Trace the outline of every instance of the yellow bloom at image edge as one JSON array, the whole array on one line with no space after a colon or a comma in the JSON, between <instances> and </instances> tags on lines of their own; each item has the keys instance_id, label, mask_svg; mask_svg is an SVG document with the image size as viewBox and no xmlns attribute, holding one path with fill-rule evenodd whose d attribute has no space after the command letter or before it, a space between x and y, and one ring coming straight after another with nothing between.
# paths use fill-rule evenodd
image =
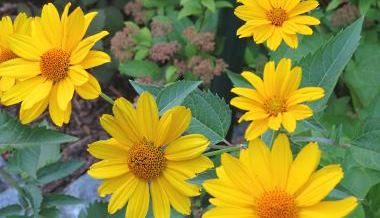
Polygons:
<instances>
[{"instance_id":1,"label":"yellow bloom at image edge","mask_svg":"<svg viewBox=\"0 0 380 218\"><path fill-rule=\"evenodd\" d=\"M61 126L65 123L69 123L72 108L71 101L75 92L84 99L95 99L100 95L101 89L99 84L95 77L90 74L87 69L101 65L110 61L110 56L103 52L91 50L96 43L109 33L105 31L84 38L90 24L97 13L93 12L86 14L78 7L69 15L70 3L66 5L61 17L53 4L50 3L43 6L41 17L34 17L31 23L31 30L30 35L19 33L11 35L8 39L9 48L17 57L0 64L0 76L11 78L21 81L2 94L1 103L7 106L16 104L21 102L20 117L21 122L25 124L33 121L48 108L51 119L56 125Z\"/></svg>"},{"instance_id":2,"label":"yellow bloom at image edge","mask_svg":"<svg viewBox=\"0 0 380 218\"><path fill-rule=\"evenodd\" d=\"M239 122L246 121L251 122L245 133L246 140L252 140L258 137L270 129L277 131L282 126L290 133L294 132L296 128L296 121L303 120L313 116L313 110L303 102L315 101L324 97L324 90L319 87L307 87L299 88L302 77L302 69L299 67L292 68L290 59L282 59L276 67L274 62L270 61L265 65L263 79L251 72L246 71L241 74L253 88L239 87L234 87L231 91L239 96L231 100L230 104L245 111L244 115L240 118Z\"/></svg>"},{"instance_id":3,"label":"yellow bloom at image edge","mask_svg":"<svg viewBox=\"0 0 380 218\"><path fill-rule=\"evenodd\" d=\"M298 48L298 39L297 34L308 35L312 35L313 31L309 26L312 25L317 25L321 23L317 18L303 14L308 12L318 7L318 1L312 0L307 0L303 1L297 0L239 0L237 1L243 4L235 8L234 14L246 23L237 30L237 34L240 38L245 37L253 37L255 43L260 44L266 42L268 47L272 50L277 50L283 40L284 40L286 44L292 48Z\"/></svg>"},{"instance_id":4,"label":"yellow bloom at image edge","mask_svg":"<svg viewBox=\"0 0 380 218\"><path fill-rule=\"evenodd\" d=\"M204 213L203 218L220 218L241 217L264 218L323 218L327 217L336 218L343 218L355 209L358 200L354 197L350 197L340 200L324 200L327 196L343 178L342 168L338 165L329 165L317 170L320 161L321 153L317 144L312 142L306 145L294 159L291 151L289 141L286 135L280 134L276 139L271 150L261 139L250 141L248 149L241 151L239 159L224 153L221 158L221 166L216 169L218 179L206 180L203 185L207 192L214 197L209 200L215 207Z\"/></svg>"},{"instance_id":5,"label":"yellow bloom at image edge","mask_svg":"<svg viewBox=\"0 0 380 218\"><path fill-rule=\"evenodd\" d=\"M104 180L98 190L100 196L111 195L107 210L112 214L122 208L127 204L126 217L143 218L147 215L150 198L152 203L154 217L165 218L170 218L170 206L182 214L190 215L191 211L191 197L200 195L199 187L186 181L204 171L213 167L213 163L206 157L202 155L210 143L207 138L199 134L182 135L189 126L191 119L191 111L183 106L177 106L167 111L160 117L154 97L145 91L138 99L136 108L128 101L123 98L117 99L113 108L113 115L102 115L101 120L101 126L113 137L108 140L99 141L89 145L88 151L95 157L102 160L90 166L88 174L94 178Z\"/></svg>"}]
</instances>

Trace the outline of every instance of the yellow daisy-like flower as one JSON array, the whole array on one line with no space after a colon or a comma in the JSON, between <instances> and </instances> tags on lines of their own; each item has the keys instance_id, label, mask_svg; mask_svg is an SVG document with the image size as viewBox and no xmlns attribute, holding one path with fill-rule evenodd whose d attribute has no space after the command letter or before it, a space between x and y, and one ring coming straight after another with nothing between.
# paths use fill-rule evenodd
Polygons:
<instances>
[{"instance_id":1,"label":"yellow daisy-like flower","mask_svg":"<svg viewBox=\"0 0 380 218\"><path fill-rule=\"evenodd\" d=\"M53 4L49 3L43 7L41 16L34 19L31 24L31 35L20 34L16 33L8 37L10 50L19 57L0 64L0 76L20 79L20 82L4 93L1 100L4 105L12 105L21 102L20 119L22 123L28 123L36 119L49 106L50 116L55 124L59 126L69 122L71 113L71 101L75 91L84 99L94 99L98 97L101 91L99 84L93 75L88 73L86 69L101 65L110 61L110 57L104 52L91 50L94 44L109 33L105 31L84 38L88 28L91 22L97 13L93 12L85 15L79 7L69 14L70 4L67 4L61 17Z\"/></svg>"},{"instance_id":2,"label":"yellow daisy-like flower","mask_svg":"<svg viewBox=\"0 0 380 218\"><path fill-rule=\"evenodd\" d=\"M241 74L254 88L241 88L243 87L234 88L230 91L240 96L232 99L230 104L238 108L247 111L240 119L239 122L244 121L252 121L245 133L246 140L252 140L260 136L269 128L277 130L282 126L289 132L294 132L296 128L296 121L308 118L313 115L313 110L308 106L301 103L305 102L318 100L324 96L324 90L319 87L309 87L299 88L302 76L302 69L299 67L292 68L290 59L282 59L276 69L275 63L271 61L266 64L264 70L264 80L251 72L246 71Z\"/></svg>"},{"instance_id":3,"label":"yellow daisy-like flower","mask_svg":"<svg viewBox=\"0 0 380 218\"><path fill-rule=\"evenodd\" d=\"M101 118L101 125L113 138L107 140L95 142L89 146L88 150L93 156L103 160L92 165L87 174L97 179L102 179L103 183L98 190L100 196L104 197L112 193L108 207L108 211L112 214L128 203L125 217L144 218L147 214L150 198L152 201L154 217L170 218L170 205L180 213L190 215L191 202L189 197L200 195L198 186L187 182L188 179L193 178L196 174L213 167L213 163L206 157L201 155L209 145L209 140L202 135L196 134L181 136L188 127L191 119L191 111L183 106L177 106L167 111L159 118L156 102L151 94L145 92L139 97L136 110L132 104L123 98L117 99L113 107L113 116L104 114Z\"/></svg>"},{"instance_id":4,"label":"yellow daisy-like flower","mask_svg":"<svg viewBox=\"0 0 380 218\"><path fill-rule=\"evenodd\" d=\"M280 134L276 139L270 152L266 143L259 139L251 141L248 149L241 151L239 160L228 154L223 154L221 158L221 166L216 169L218 179L206 180L203 186L214 198L209 200L215 207L204 214L202 218L249 218L342 218L349 214L357 205L357 198L349 197L342 200L332 201L323 201L326 197L342 179L344 174L340 165L330 165L316 171L320 161L321 151L316 143L310 143L303 148L294 160L288 139L285 134Z\"/></svg>"},{"instance_id":5,"label":"yellow daisy-like flower","mask_svg":"<svg viewBox=\"0 0 380 218\"><path fill-rule=\"evenodd\" d=\"M308 25L316 25L320 24L320 21L312 16L302 15L318 7L319 3L315 0L236 0L244 5L238 6L235 10L235 15L247 23L237 30L237 34L240 38L245 37L252 37L257 44L267 42L267 46L272 50L276 50L284 39L286 44L293 48L298 48L298 41L297 34L310 35L314 32Z\"/></svg>"},{"instance_id":6,"label":"yellow daisy-like flower","mask_svg":"<svg viewBox=\"0 0 380 218\"><path fill-rule=\"evenodd\" d=\"M0 64L4 62L19 57L11 51L8 41L9 36L15 33L22 34L30 34L30 26L31 18L28 18L25 13L21 13L14 19L14 24L9 16L3 17L0 21ZM14 78L6 77L0 77L0 98L3 92L8 90L13 87L16 81Z\"/></svg>"}]
</instances>

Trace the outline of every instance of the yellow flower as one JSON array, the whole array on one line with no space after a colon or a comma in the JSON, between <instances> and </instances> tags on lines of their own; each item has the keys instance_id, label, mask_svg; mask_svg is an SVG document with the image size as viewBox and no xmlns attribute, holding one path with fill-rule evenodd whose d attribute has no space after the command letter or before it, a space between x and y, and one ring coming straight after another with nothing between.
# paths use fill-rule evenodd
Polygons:
<instances>
[{"instance_id":1,"label":"yellow flower","mask_svg":"<svg viewBox=\"0 0 380 218\"><path fill-rule=\"evenodd\" d=\"M202 135L196 134L181 136L188 127L191 119L191 111L183 106L177 106L164 113L160 118L155 100L151 94L145 92L139 97L136 110L132 104L123 98L117 99L113 108L113 116L104 114L101 118L101 126L113 137L109 140L99 141L89 145L88 151L94 156L103 160L92 165L87 174L97 179L102 179L104 183L98 188L99 195L103 197L112 193L108 207L108 211L112 214L128 203L125 217L144 218L147 214L150 198L152 201L154 217L163 218L170 218L170 205L180 213L190 215L190 197L200 195L198 186L187 182L188 179L193 178L196 174L213 167L213 163L206 157L201 155L209 145L209 140Z\"/></svg>"},{"instance_id":2,"label":"yellow flower","mask_svg":"<svg viewBox=\"0 0 380 218\"><path fill-rule=\"evenodd\" d=\"M239 122L244 121L252 121L245 133L245 139L250 140L257 138L270 128L277 131L281 125L289 132L293 132L296 128L296 121L308 118L313 115L313 110L308 106L301 103L305 102L318 100L324 96L324 89L317 87L309 87L299 88L302 76L302 69L298 67L291 68L291 59L282 59L276 69L274 61L268 62L265 66L263 80L252 72L244 72L241 74L255 89L242 87L234 88L230 91L240 96L232 99L230 104L238 108L247 111L240 119Z\"/></svg>"},{"instance_id":3,"label":"yellow flower","mask_svg":"<svg viewBox=\"0 0 380 218\"><path fill-rule=\"evenodd\" d=\"M312 16L302 15L303 14L317 8L319 4L318 1L312 0L236 0L244 5L238 6L235 10L235 15L247 23L237 30L237 34L240 38L245 37L252 37L257 44L267 42L267 46L272 50L277 50L283 39L291 48L298 48L298 43L297 34L310 35L314 32L308 25L316 25L320 24L320 21Z\"/></svg>"},{"instance_id":4,"label":"yellow flower","mask_svg":"<svg viewBox=\"0 0 380 218\"><path fill-rule=\"evenodd\" d=\"M219 218L240 217L263 218L342 218L351 212L357 205L357 198L349 197L342 200L332 201L322 201L343 178L343 171L339 165L328 165L317 171L321 153L316 143L310 143L303 148L294 160L288 139L285 134L280 134L276 139L271 150L259 139L251 141L248 149L241 151L239 160L228 154L223 154L221 158L221 166L216 169L218 179L207 180L203 185L207 192L215 198L209 200L215 207L204 214L203 218Z\"/></svg>"},{"instance_id":5,"label":"yellow flower","mask_svg":"<svg viewBox=\"0 0 380 218\"><path fill-rule=\"evenodd\" d=\"M110 61L110 57L103 52L91 50L94 44L109 33L105 31L84 38L86 32L91 22L96 15L95 12L84 14L82 10L78 7L69 15L70 4L67 4L61 17L53 4L49 3L43 7L41 16L34 19L31 24L31 35L17 34L11 35L8 39L11 51L19 57L0 64L0 76L22 80L5 93L4 93L1 100L4 105L12 105L21 102L20 119L23 123L28 123L36 119L49 106L50 116L55 124L59 126L69 122L71 113L71 101L75 91L84 99L94 99L98 97L101 91L99 84L94 77L85 70L100 65Z\"/></svg>"},{"instance_id":6,"label":"yellow flower","mask_svg":"<svg viewBox=\"0 0 380 218\"><path fill-rule=\"evenodd\" d=\"M8 39L9 36L15 33L24 34L30 34L30 24L31 18L28 18L25 13L21 13L14 19L14 24L9 16L3 17L0 22L0 64L4 62L12 59L17 58L17 55L11 51L9 46ZM6 91L13 87L16 81L14 78L8 77L0 77L0 98L4 91Z\"/></svg>"}]
</instances>

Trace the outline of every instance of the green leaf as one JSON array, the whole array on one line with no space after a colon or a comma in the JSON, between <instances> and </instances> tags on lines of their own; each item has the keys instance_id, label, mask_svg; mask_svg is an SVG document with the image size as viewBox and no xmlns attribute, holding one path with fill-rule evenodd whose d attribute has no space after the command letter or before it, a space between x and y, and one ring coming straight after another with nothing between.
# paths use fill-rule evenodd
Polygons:
<instances>
[{"instance_id":1,"label":"green leaf","mask_svg":"<svg viewBox=\"0 0 380 218\"><path fill-rule=\"evenodd\" d=\"M157 97L157 103L161 114L173 107L182 104L182 103L186 97L198 87L202 82L200 81L180 81L173 83L166 87L160 91Z\"/></svg>"},{"instance_id":2,"label":"green leaf","mask_svg":"<svg viewBox=\"0 0 380 218\"><path fill-rule=\"evenodd\" d=\"M379 143L380 141L380 118L373 118L369 119L364 123L362 128L358 135L352 142L353 145L363 148L376 152L380 153L380 147ZM380 171L380 166L379 169Z\"/></svg>"},{"instance_id":3,"label":"green leaf","mask_svg":"<svg viewBox=\"0 0 380 218\"><path fill-rule=\"evenodd\" d=\"M343 0L332 0L328 5L326 9L326 11L331 11L337 8L338 6L342 4Z\"/></svg>"},{"instance_id":4,"label":"green leaf","mask_svg":"<svg viewBox=\"0 0 380 218\"><path fill-rule=\"evenodd\" d=\"M215 0L201 0L202 5L204 6L212 12L214 13L216 10Z\"/></svg>"},{"instance_id":5,"label":"green leaf","mask_svg":"<svg viewBox=\"0 0 380 218\"><path fill-rule=\"evenodd\" d=\"M132 86L139 95L143 92L146 91L151 92L149 93L153 94L156 98L159 92L160 92L160 88L156 86L143 84L136 82L132 80L129 80Z\"/></svg>"},{"instance_id":6,"label":"green leaf","mask_svg":"<svg viewBox=\"0 0 380 218\"><path fill-rule=\"evenodd\" d=\"M152 35L150 31L147 27L143 27L135 37L137 44L142 46L149 47L152 45L153 39Z\"/></svg>"},{"instance_id":7,"label":"green leaf","mask_svg":"<svg viewBox=\"0 0 380 218\"><path fill-rule=\"evenodd\" d=\"M239 74L235 73L231 71L227 71L227 75L231 81L233 83L234 87L238 87L253 88L252 85Z\"/></svg>"},{"instance_id":8,"label":"green leaf","mask_svg":"<svg viewBox=\"0 0 380 218\"><path fill-rule=\"evenodd\" d=\"M372 5L376 4L376 0L359 0L359 8L361 15L364 15L362 16L366 15L369 10L371 6Z\"/></svg>"},{"instance_id":9,"label":"green leaf","mask_svg":"<svg viewBox=\"0 0 380 218\"><path fill-rule=\"evenodd\" d=\"M202 6L200 2L196 0L190 0L192 1L187 1L182 5L183 7L178 14L178 19L182 19L188 16L193 15L201 14L203 10L202 11Z\"/></svg>"},{"instance_id":10,"label":"green leaf","mask_svg":"<svg viewBox=\"0 0 380 218\"><path fill-rule=\"evenodd\" d=\"M79 199L75 197L69 195L61 194L57 194L51 193L53 194L48 194L44 197L43 201L43 205L47 207L58 207L68 205L73 205L82 203L83 202Z\"/></svg>"},{"instance_id":11,"label":"green leaf","mask_svg":"<svg viewBox=\"0 0 380 218\"><path fill-rule=\"evenodd\" d=\"M151 76L152 78L156 78L160 73L161 71L158 65L153 62L149 61L135 60L127 60L119 65L119 70L122 75L127 75L133 77L142 77Z\"/></svg>"},{"instance_id":12,"label":"green leaf","mask_svg":"<svg viewBox=\"0 0 380 218\"><path fill-rule=\"evenodd\" d=\"M55 207L51 208L42 208L42 209L39 215L39 218L59 218L60 216L60 212L58 208L54 208Z\"/></svg>"},{"instance_id":13,"label":"green leaf","mask_svg":"<svg viewBox=\"0 0 380 218\"><path fill-rule=\"evenodd\" d=\"M46 166L37 171L37 175L38 181L42 184L44 184L49 183L67 176L71 174L78 169L84 165L84 162L79 160L69 160L71 161L63 162L57 162Z\"/></svg>"},{"instance_id":14,"label":"green leaf","mask_svg":"<svg viewBox=\"0 0 380 218\"><path fill-rule=\"evenodd\" d=\"M90 204L88 208L82 211L80 215L80 218L106 218L104 217L111 218L125 218L125 209L120 210L115 214L110 216L107 210L107 203L99 202L95 202L91 204Z\"/></svg>"},{"instance_id":15,"label":"green leaf","mask_svg":"<svg viewBox=\"0 0 380 218\"><path fill-rule=\"evenodd\" d=\"M231 111L229 107L224 100L210 92L195 91L186 98L183 104L187 107L192 111L192 120L189 128L187 131L190 133L200 133L206 136L210 140L212 144L216 144L223 141L229 129L231 122Z\"/></svg>"},{"instance_id":16,"label":"green leaf","mask_svg":"<svg viewBox=\"0 0 380 218\"><path fill-rule=\"evenodd\" d=\"M233 4L227 1L216 1L215 5L216 5L217 8L233 8Z\"/></svg>"},{"instance_id":17,"label":"green leaf","mask_svg":"<svg viewBox=\"0 0 380 218\"><path fill-rule=\"evenodd\" d=\"M344 75L344 80L350 90L351 94L356 97L358 97L354 99L354 105L357 109L360 108L366 108L372 104L380 93L380 87L378 82L380 79L379 69L380 69L380 51L380 45L377 43L365 43L360 45L357 51L354 56L354 61L351 61L348 66Z\"/></svg>"},{"instance_id":18,"label":"green leaf","mask_svg":"<svg viewBox=\"0 0 380 218\"><path fill-rule=\"evenodd\" d=\"M37 186L29 184L24 187L25 194L30 203L31 206L33 210L33 217L38 218L42 201L42 193L40 189Z\"/></svg>"},{"instance_id":19,"label":"green leaf","mask_svg":"<svg viewBox=\"0 0 380 218\"><path fill-rule=\"evenodd\" d=\"M311 104L315 111L319 111L324 108L340 76L359 44L360 36L363 24L363 18L360 18L325 44L325 45L317 50L313 55L309 55L300 61L300 64L303 70L303 77L302 86L316 86L324 88L325 92L325 96L323 99Z\"/></svg>"},{"instance_id":20,"label":"green leaf","mask_svg":"<svg viewBox=\"0 0 380 218\"><path fill-rule=\"evenodd\" d=\"M140 48L142 49L138 49L136 53L135 52L134 60L138 60L140 61L146 58L149 54L150 50L147 48Z\"/></svg>"},{"instance_id":21,"label":"green leaf","mask_svg":"<svg viewBox=\"0 0 380 218\"><path fill-rule=\"evenodd\" d=\"M16 204L12 205L11 205L1 208L0 209L0 217L5 217L9 215L17 215L21 213L23 209L22 208L20 205Z\"/></svg>"},{"instance_id":22,"label":"green leaf","mask_svg":"<svg viewBox=\"0 0 380 218\"><path fill-rule=\"evenodd\" d=\"M368 217L380 217L380 206L379 208L380 202L380 183L371 188L366 197L366 202L368 202L368 209L369 207L368 213L371 215Z\"/></svg>"},{"instance_id":23,"label":"green leaf","mask_svg":"<svg viewBox=\"0 0 380 218\"><path fill-rule=\"evenodd\" d=\"M6 113L0 110L0 146L10 146L14 148L19 148L38 144L40 145L45 144L59 144L68 142L72 142L77 140L78 138L67 135L51 130L41 127L33 127L22 125L17 121Z\"/></svg>"}]
</instances>

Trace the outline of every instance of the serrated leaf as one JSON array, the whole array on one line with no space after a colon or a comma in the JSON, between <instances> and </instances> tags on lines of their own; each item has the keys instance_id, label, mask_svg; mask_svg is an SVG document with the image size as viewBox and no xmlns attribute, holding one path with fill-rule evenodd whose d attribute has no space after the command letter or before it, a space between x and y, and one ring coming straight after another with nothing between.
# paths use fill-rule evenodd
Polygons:
<instances>
[{"instance_id":1,"label":"serrated leaf","mask_svg":"<svg viewBox=\"0 0 380 218\"><path fill-rule=\"evenodd\" d=\"M192 120L189 128L187 131L190 133L199 133L204 135L210 140L212 144L216 144L223 141L229 129L231 122L231 111L229 107L224 100L210 92L206 92L196 91L189 95L185 100L183 104L187 107L192 111Z\"/></svg>"},{"instance_id":2,"label":"serrated leaf","mask_svg":"<svg viewBox=\"0 0 380 218\"><path fill-rule=\"evenodd\" d=\"M340 76L359 44L360 36L363 24L363 18L360 18L325 44L324 46L319 49L312 55L310 55L300 61L300 64L303 70L303 75L302 86L316 86L324 88L325 92L325 97L311 105L315 111L319 111L323 109L333 91Z\"/></svg>"},{"instance_id":3,"label":"serrated leaf","mask_svg":"<svg viewBox=\"0 0 380 218\"><path fill-rule=\"evenodd\" d=\"M26 196L30 203L33 210L33 217L38 218L42 201L42 193L41 191L38 187L34 185L28 184L23 188Z\"/></svg>"},{"instance_id":4,"label":"serrated leaf","mask_svg":"<svg viewBox=\"0 0 380 218\"><path fill-rule=\"evenodd\" d=\"M44 167L37 171L37 175L38 181L42 184L44 184L49 183L67 176L69 175L78 169L83 166L84 162L79 160L70 160L72 161L62 162L62 161L51 164Z\"/></svg>"},{"instance_id":5,"label":"serrated leaf","mask_svg":"<svg viewBox=\"0 0 380 218\"><path fill-rule=\"evenodd\" d=\"M0 146L10 146L14 148L19 148L39 144L39 145L44 144L46 145L51 144L59 144L68 142L72 142L77 140L78 138L67 135L51 130L41 127L33 127L22 125L17 121L6 113L0 110Z\"/></svg>"},{"instance_id":6,"label":"serrated leaf","mask_svg":"<svg viewBox=\"0 0 380 218\"><path fill-rule=\"evenodd\" d=\"M380 206L379 208L380 202L380 183L371 188L366 197L366 202L368 202L368 205L370 217L380 217Z\"/></svg>"},{"instance_id":7,"label":"serrated leaf","mask_svg":"<svg viewBox=\"0 0 380 218\"><path fill-rule=\"evenodd\" d=\"M180 81L173 83L168 86L164 88L158 93L157 98L157 102L159 110L161 114L173 107L179 105L181 105L187 96L195 90L202 82L200 81Z\"/></svg>"},{"instance_id":8,"label":"serrated leaf","mask_svg":"<svg viewBox=\"0 0 380 218\"><path fill-rule=\"evenodd\" d=\"M132 86L139 95L143 92L146 91L151 92L149 93L153 94L156 98L159 92L160 92L160 88L152 85L143 84L136 82L132 80L129 80Z\"/></svg>"},{"instance_id":9,"label":"serrated leaf","mask_svg":"<svg viewBox=\"0 0 380 218\"><path fill-rule=\"evenodd\" d=\"M371 118L364 123L362 129L359 133L357 137L353 139L352 144L359 147L367 149L376 152L378 152L380 156L380 143L379 145L380 139L380 118Z\"/></svg>"},{"instance_id":10,"label":"serrated leaf","mask_svg":"<svg viewBox=\"0 0 380 218\"><path fill-rule=\"evenodd\" d=\"M83 202L79 199L75 197L69 195L61 194L57 194L53 193L51 194L47 194L45 197L44 195L43 204L46 207L58 207L68 205L73 205L82 203Z\"/></svg>"},{"instance_id":11,"label":"serrated leaf","mask_svg":"<svg viewBox=\"0 0 380 218\"><path fill-rule=\"evenodd\" d=\"M143 77L150 76L153 78L157 77L160 73L161 71L159 67L156 63L150 61L134 60L129 60L122 62L119 66L119 70L122 75L127 75L133 77Z\"/></svg>"}]
</instances>

